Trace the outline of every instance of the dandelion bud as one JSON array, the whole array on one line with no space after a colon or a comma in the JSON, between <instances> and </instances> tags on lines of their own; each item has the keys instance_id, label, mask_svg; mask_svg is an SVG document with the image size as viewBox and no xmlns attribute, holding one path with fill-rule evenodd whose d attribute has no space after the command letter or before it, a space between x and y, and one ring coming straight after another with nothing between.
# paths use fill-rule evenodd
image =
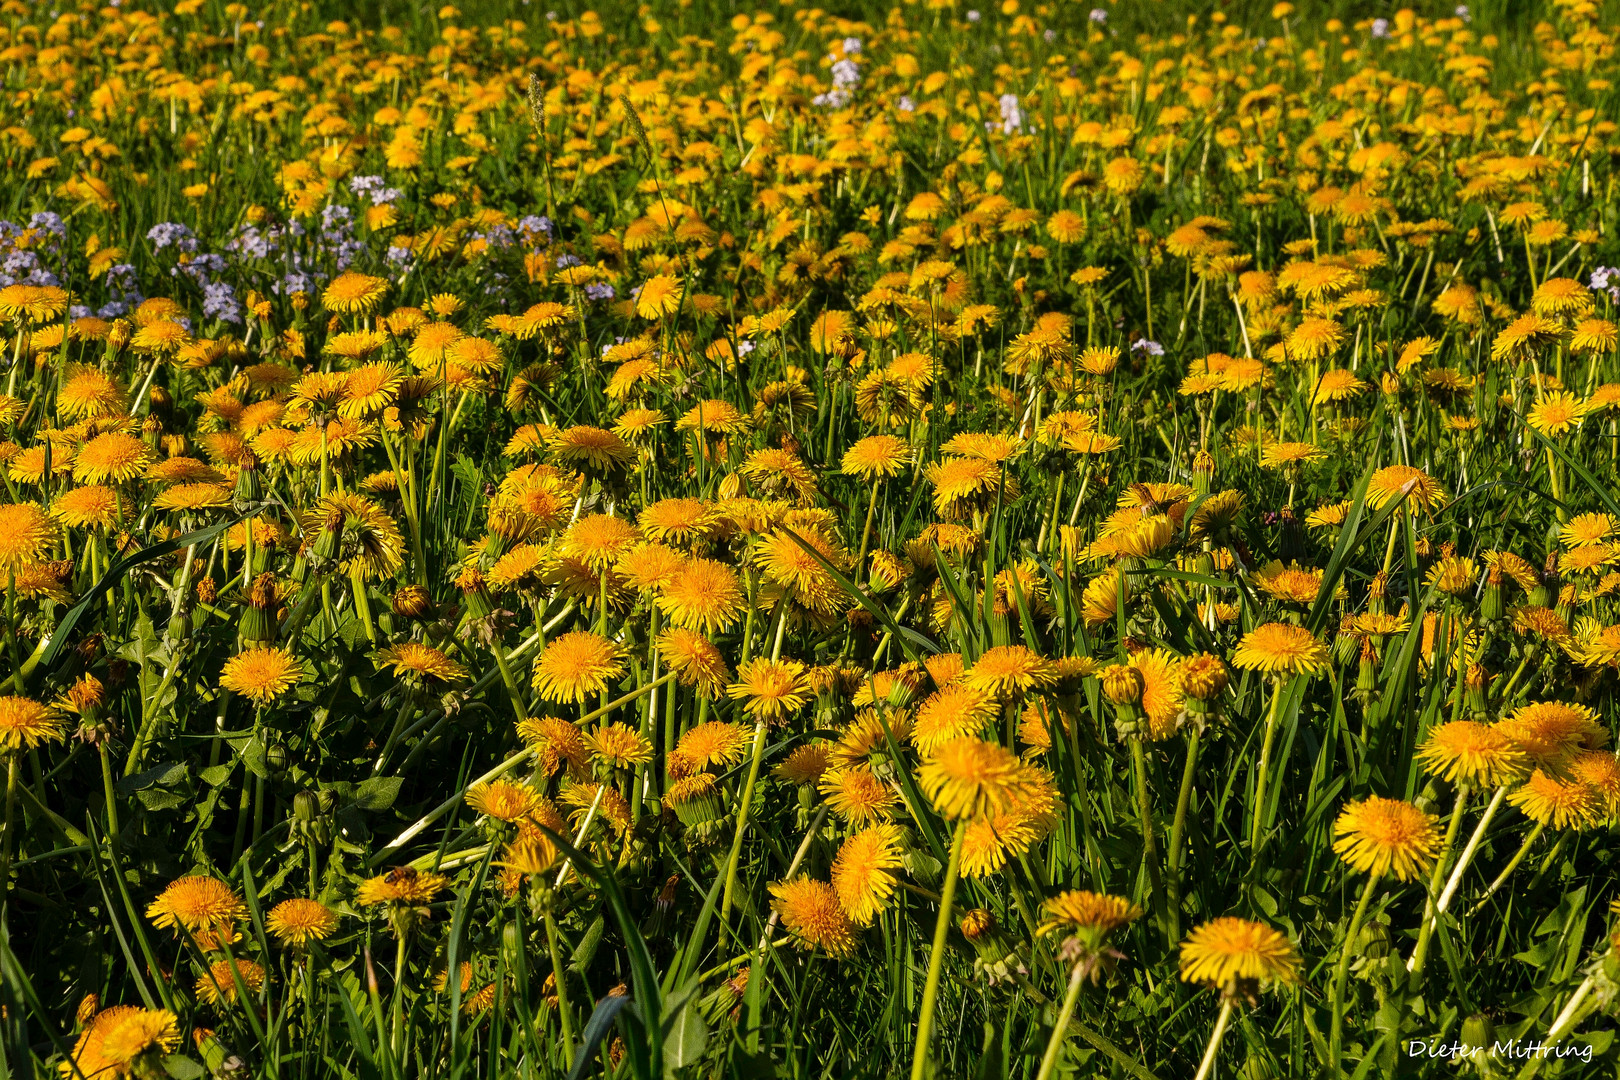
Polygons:
<instances>
[{"instance_id":1,"label":"dandelion bud","mask_svg":"<svg viewBox=\"0 0 1620 1080\"><path fill-rule=\"evenodd\" d=\"M1465 1019L1460 1030L1460 1040L1465 1047L1490 1047L1496 1042L1496 1032L1493 1022L1485 1013L1475 1013Z\"/></svg>"},{"instance_id":2,"label":"dandelion bud","mask_svg":"<svg viewBox=\"0 0 1620 1080\"><path fill-rule=\"evenodd\" d=\"M960 923L961 932L976 952L974 967L992 985L1009 978L1014 972L1023 973L1027 970L1018 955L1018 944L999 924L992 913L983 909L973 909L966 913Z\"/></svg>"},{"instance_id":3,"label":"dandelion bud","mask_svg":"<svg viewBox=\"0 0 1620 1080\"><path fill-rule=\"evenodd\" d=\"M1505 601L1501 569L1496 564L1488 568L1485 588L1481 599L1480 616L1485 622L1497 622L1505 616Z\"/></svg>"},{"instance_id":4,"label":"dandelion bud","mask_svg":"<svg viewBox=\"0 0 1620 1080\"><path fill-rule=\"evenodd\" d=\"M218 601L218 593L217 584L211 576L203 578L196 583L195 588L197 600L203 604L212 605Z\"/></svg>"},{"instance_id":5,"label":"dandelion bud","mask_svg":"<svg viewBox=\"0 0 1620 1080\"><path fill-rule=\"evenodd\" d=\"M1382 393L1388 396L1394 396L1398 395L1400 388L1398 379L1394 372L1385 371L1381 378L1381 387Z\"/></svg>"},{"instance_id":6,"label":"dandelion bud","mask_svg":"<svg viewBox=\"0 0 1620 1080\"><path fill-rule=\"evenodd\" d=\"M1206 653L1191 658L1183 665L1183 683L1190 711L1197 713L1208 712L1210 705L1229 685L1230 673L1223 661L1214 655Z\"/></svg>"},{"instance_id":7,"label":"dandelion bud","mask_svg":"<svg viewBox=\"0 0 1620 1080\"><path fill-rule=\"evenodd\" d=\"M262 487L257 458L251 451L244 449L238 461L239 472L234 494L237 499L249 502L258 502L262 497ZM251 521L246 527L252 529Z\"/></svg>"},{"instance_id":8,"label":"dandelion bud","mask_svg":"<svg viewBox=\"0 0 1620 1080\"><path fill-rule=\"evenodd\" d=\"M1195 493L1202 495L1207 495L1211 489L1215 466L1214 457L1205 450L1201 449L1193 457L1192 468Z\"/></svg>"},{"instance_id":9,"label":"dandelion bud","mask_svg":"<svg viewBox=\"0 0 1620 1080\"><path fill-rule=\"evenodd\" d=\"M976 943L994 930L996 926L996 921L993 913L984 909L976 908L967 912L963 917L960 923L960 929L965 938L971 943Z\"/></svg>"},{"instance_id":10,"label":"dandelion bud","mask_svg":"<svg viewBox=\"0 0 1620 1080\"><path fill-rule=\"evenodd\" d=\"M1480 663L1470 663L1466 669L1464 677L1465 702L1469 710L1477 716L1484 716L1487 712L1486 688L1489 682L1489 674Z\"/></svg>"},{"instance_id":11,"label":"dandelion bud","mask_svg":"<svg viewBox=\"0 0 1620 1080\"><path fill-rule=\"evenodd\" d=\"M391 599L391 608L394 614L402 618L420 619L432 611L431 597L424 587L415 584L405 586L396 591Z\"/></svg>"},{"instance_id":12,"label":"dandelion bud","mask_svg":"<svg viewBox=\"0 0 1620 1080\"><path fill-rule=\"evenodd\" d=\"M493 609L492 601L485 585L483 574L476 568L468 567L460 571L455 579L455 584L462 592L465 605L470 616L475 619L487 617Z\"/></svg>"},{"instance_id":13,"label":"dandelion bud","mask_svg":"<svg viewBox=\"0 0 1620 1080\"><path fill-rule=\"evenodd\" d=\"M247 591L247 604L238 628L246 642L270 642L275 640L282 592L277 584L273 573L263 572L254 578Z\"/></svg>"},{"instance_id":14,"label":"dandelion bud","mask_svg":"<svg viewBox=\"0 0 1620 1080\"><path fill-rule=\"evenodd\" d=\"M119 319L114 322L108 333L107 341L109 351L116 353L122 351L128 344L133 335L133 326L125 320Z\"/></svg>"},{"instance_id":15,"label":"dandelion bud","mask_svg":"<svg viewBox=\"0 0 1620 1080\"><path fill-rule=\"evenodd\" d=\"M159 386L152 386L148 391L149 412L167 415L171 412L173 403L172 396L166 388Z\"/></svg>"},{"instance_id":16,"label":"dandelion bud","mask_svg":"<svg viewBox=\"0 0 1620 1080\"><path fill-rule=\"evenodd\" d=\"M1374 576L1369 586L1369 611L1380 613L1384 612L1384 605L1388 587L1388 576L1386 572L1381 571Z\"/></svg>"},{"instance_id":17,"label":"dandelion bud","mask_svg":"<svg viewBox=\"0 0 1620 1080\"><path fill-rule=\"evenodd\" d=\"M320 809L319 799L316 793L311 791L300 791L295 794L293 801L293 815L295 823L309 823L315 821L319 815Z\"/></svg>"},{"instance_id":18,"label":"dandelion bud","mask_svg":"<svg viewBox=\"0 0 1620 1080\"><path fill-rule=\"evenodd\" d=\"M88 993L81 1000L76 1012L76 1024L81 1027L86 1026L99 1010L99 997L94 993Z\"/></svg>"},{"instance_id":19,"label":"dandelion bud","mask_svg":"<svg viewBox=\"0 0 1620 1080\"><path fill-rule=\"evenodd\" d=\"M1133 706L1140 701L1144 684L1141 672L1130 665L1114 665L1102 671L1101 678L1104 694L1117 706Z\"/></svg>"},{"instance_id":20,"label":"dandelion bud","mask_svg":"<svg viewBox=\"0 0 1620 1080\"><path fill-rule=\"evenodd\" d=\"M1372 699L1377 688L1376 652L1370 640L1363 640L1361 649L1356 686L1356 692L1364 702Z\"/></svg>"}]
</instances>

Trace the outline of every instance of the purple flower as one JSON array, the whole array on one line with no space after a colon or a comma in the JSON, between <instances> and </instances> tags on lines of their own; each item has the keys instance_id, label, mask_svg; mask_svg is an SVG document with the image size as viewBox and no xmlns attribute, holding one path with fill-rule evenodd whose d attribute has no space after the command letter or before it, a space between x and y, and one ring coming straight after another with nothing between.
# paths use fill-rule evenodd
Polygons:
<instances>
[{"instance_id":1,"label":"purple flower","mask_svg":"<svg viewBox=\"0 0 1620 1080\"><path fill-rule=\"evenodd\" d=\"M204 286L204 298L202 308L204 316L224 322L238 324L242 322L242 307L231 287L223 282L215 282Z\"/></svg>"},{"instance_id":2,"label":"purple flower","mask_svg":"<svg viewBox=\"0 0 1620 1080\"><path fill-rule=\"evenodd\" d=\"M585 286L583 291L587 299L594 301L604 301L613 299L616 294L614 287L607 283L590 283Z\"/></svg>"},{"instance_id":3,"label":"purple flower","mask_svg":"<svg viewBox=\"0 0 1620 1080\"><path fill-rule=\"evenodd\" d=\"M160 250L172 246L182 253L191 253L197 250L198 242L191 230L183 224L172 222L166 222L153 226L147 233L148 240L152 242L155 250Z\"/></svg>"},{"instance_id":4,"label":"purple flower","mask_svg":"<svg viewBox=\"0 0 1620 1080\"><path fill-rule=\"evenodd\" d=\"M1105 9L1095 8L1089 12L1089 21L1095 24L1101 25L1106 23L1108 18L1108 13Z\"/></svg>"},{"instance_id":5,"label":"purple flower","mask_svg":"<svg viewBox=\"0 0 1620 1080\"><path fill-rule=\"evenodd\" d=\"M1372 37L1377 38L1387 38L1389 35L1389 23L1387 19L1379 18L1373 21L1371 28Z\"/></svg>"},{"instance_id":6,"label":"purple flower","mask_svg":"<svg viewBox=\"0 0 1620 1080\"><path fill-rule=\"evenodd\" d=\"M1134 342L1130 348L1134 351L1141 351L1152 357L1159 357L1165 355L1165 348L1158 342L1143 338Z\"/></svg>"}]
</instances>

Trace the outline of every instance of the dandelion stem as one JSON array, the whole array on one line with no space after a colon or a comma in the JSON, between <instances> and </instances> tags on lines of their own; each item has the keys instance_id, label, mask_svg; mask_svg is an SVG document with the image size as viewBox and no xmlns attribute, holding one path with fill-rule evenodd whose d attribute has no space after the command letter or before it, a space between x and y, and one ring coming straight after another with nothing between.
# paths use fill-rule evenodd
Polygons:
<instances>
[{"instance_id":1,"label":"dandelion stem","mask_svg":"<svg viewBox=\"0 0 1620 1080\"><path fill-rule=\"evenodd\" d=\"M565 1067L571 1069L574 1063L574 1051L571 1013L566 985L566 974L561 959L560 936L554 915L549 910L543 915L557 998Z\"/></svg>"},{"instance_id":2,"label":"dandelion stem","mask_svg":"<svg viewBox=\"0 0 1620 1080\"><path fill-rule=\"evenodd\" d=\"M1222 1006L1199 1068L1194 1080L1206 1080L1212 1074L1219 1049L1231 1017L1234 1006L1230 999L1223 997Z\"/></svg>"},{"instance_id":3,"label":"dandelion stem","mask_svg":"<svg viewBox=\"0 0 1620 1080\"><path fill-rule=\"evenodd\" d=\"M1453 811L1439 855L1432 870L1423 922L1420 928L1417 942L1407 964L1407 970L1413 974L1414 983L1420 978L1428 947L1437 917L1437 901L1442 879L1451 850L1459 831L1461 818L1470 794L1470 788L1464 783L1458 787Z\"/></svg>"},{"instance_id":4,"label":"dandelion stem","mask_svg":"<svg viewBox=\"0 0 1620 1080\"><path fill-rule=\"evenodd\" d=\"M1167 856L1169 873L1168 886L1170 893L1170 939L1179 940L1180 904L1180 870L1186 818L1191 802L1202 733L1194 729L1188 737L1186 758L1169 839Z\"/></svg>"},{"instance_id":5,"label":"dandelion stem","mask_svg":"<svg viewBox=\"0 0 1620 1080\"><path fill-rule=\"evenodd\" d=\"M1143 858L1148 879L1149 899L1153 906L1163 909L1164 900L1148 785L1147 770L1143 738L1133 736L1130 740L1132 762L1135 775L1136 798L1143 848Z\"/></svg>"},{"instance_id":6,"label":"dandelion stem","mask_svg":"<svg viewBox=\"0 0 1620 1080\"><path fill-rule=\"evenodd\" d=\"M1332 1009L1329 1048L1329 1077L1339 1077L1342 1045L1345 985L1348 975L1352 953L1375 888L1381 879L1381 874L1371 873L1368 877L1344 939L1334 977L1331 994Z\"/></svg>"},{"instance_id":7,"label":"dandelion stem","mask_svg":"<svg viewBox=\"0 0 1620 1080\"><path fill-rule=\"evenodd\" d=\"M1282 694L1283 680L1278 679L1273 681L1273 689L1266 719L1260 758L1257 768L1254 801L1252 809L1250 839L1251 859L1257 857L1261 846L1261 831L1263 827L1265 800L1271 753Z\"/></svg>"},{"instance_id":8,"label":"dandelion stem","mask_svg":"<svg viewBox=\"0 0 1620 1080\"><path fill-rule=\"evenodd\" d=\"M733 902L738 866L763 756L767 729L766 721L757 720L753 738L750 766L742 793L732 844L726 865L725 884L719 914L720 924L725 925Z\"/></svg>"},{"instance_id":9,"label":"dandelion stem","mask_svg":"<svg viewBox=\"0 0 1620 1080\"><path fill-rule=\"evenodd\" d=\"M1057 1019L1047 1045L1036 1080L1048 1080L1054 1071L1074 1008L1083 984L1084 970L1081 965L1075 965L1070 976L1065 996L1058 1013Z\"/></svg>"},{"instance_id":10,"label":"dandelion stem","mask_svg":"<svg viewBox=\"0 0 1620 1080\"><path fill-rule=\"evenodd\" d=\"M963 842L968 822L964 821L957 824L949 855L920 1009L910 1080L922 1080L926 1073L933 1019L951 915L953 897L959 873Z\"/></svg>"},{"instance_id":11,"label":"dandelion stem","mask_svg":"<svg viewBox=\"0 0 1620 1080\"><path fill-rule=\"evenodd\" d=\"M1509 862L1485 891L1481 895L1469 912L1470 915L1477 913L1485 904L1502 886L1528 854L1531 847L1545 830L1544 823L1537 823L1525 837L1518 850Z\"/></svg>"},{"instance_id":12,"label":"dandelion stem","mask_svg":"<svg viewBox=\"0 0 1620 1080\"><path fill-rule=\"evenodd\" d=\"M1503 786L1498 788L1460 856L1435 907L1436 917L1446 912L1455 893L1460 884L1463 874L1481 843L1488 827L1505 796L1507 788Z\"/></svg>"}]
</instances>

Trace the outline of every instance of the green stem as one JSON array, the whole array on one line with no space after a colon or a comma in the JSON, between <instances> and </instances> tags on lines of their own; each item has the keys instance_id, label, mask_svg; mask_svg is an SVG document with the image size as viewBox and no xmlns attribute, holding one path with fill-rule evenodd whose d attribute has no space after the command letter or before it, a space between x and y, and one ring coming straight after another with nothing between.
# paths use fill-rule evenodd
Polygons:
<instances>
[{"instance_id":1,"label":"green stem","mask_svg":"<svg viewBox=\"0 0 1620 1080\"><path fill-rule=\"evenodd\" d=\"M756 722L750 765L741 798L733 840L727 861L725 884L719 914L720 924L725 925L732 905L739 862L765 746L767 726L764 720Z\"/></svg>"},{"instance_id":2,"label":"green stem","mask_svg":"<svg viewBox=\"0 0 1620 1080\"><path fill-rule=\"evenodd\" d=\"M560 936L553 913L546 911L544 921L558 1002L558 1009L564 1053L564 1067L571 1069L574 1062L574 1052L571 1014L566 987L565 971L561 959Z\"/></svg>"},{"instance_id":3,"label":"green stem","mask_svg":"<svg viewBox=\"0 0 1620 1080\"><path fill-rule=\"evenodd\" d=\"M1168 844L1168 887L1170 891L1170 940L1180 940L1179 928L1181 889L1180 871L1186 819L1191 801L1202 732L1194 729L1188 738L1187 753Z\"/></svg>"},{"instance_id":4,"label":"green stem","mask_svg":"<svg viewBox=\"0 0 1620 1080\"><path fill-rule=\"evenodd\" d=\"M910 1080L922 1080L926 1074L933 1019L938 993L955 889L959 873L962 849L967 824L965 820L957 825L950 850L925 982L918 1023Z\"/></svg>"},{"instance_id":5,"label":"green stem","mask_svg":"<svg viewBox=\"0 0 1620 1080\"><path fill-rule=\"evenodd\" d=\"M1143 857L1148 877L1150 904L1162 908L1164 902L1154 826L1150 801L1143 739L1134 736L1130 741L1133 770L1136 775L1136 801L1143 847Z\"/></svg>"},{"instance_id":6,"label":"green stem","mask_svg":"<svg viewBox=\"0 0 1620 1080\"><path fill-rule=\"evenodd\" d=\"M18 753L13 752L7 756L7 772L3 819L0 819L0 829L3 829L3 839L0 839L0 899L8 896L11 888L10 877L10 867L13 844L13 828L19 757Z\"/></svg>"},{"instance_id":7,"label":"green stem","mask_svg":"<svg viewBox=\"0 0 1620 1080\"><path fill-rule=\"evenodd\" d=\"M1482 841L1487 829L1506 794L1506 786L1497 789L1451 874L1436 906L1436 917L1446 912L1466 870Z\"/></svg>"},{"instance_id":8,"label":"green stem","mask_svg":"<svg viewBox=\"0 0 1620 1080\"><path fill-rule=\"evenodd\" d=\"M1342 1051L1344 992L1354 946L1375 888L1381 878L1379 874L1370 874L1365 885L1344 940L1334 977L1331 995L1332 1008L1329 1053L1329 1077L1340 1076L1340 1063Z\"/></svg>"},{"instance_id":9,"label":"green stem","mask_svg":"<svg viewBox=\"0 0 1620 1080\"><path fill-rule=\"evenodd\" d=\"M1229 1022L1234 1007L1231 999L1223 997L1222 1006L1195 1079L1196 1080L1205 1080L1212 1074L1219 1049Z\"/></svg>"},{"instance_id":10,"label":"green stem","mask_svg":"<svg viewBox=\"0 0 1620 1080\"><path fill-rule=\"evenodd\" d=\"M1407 965L1408 971L1412 974L1414 986L1421 975L1428 947L1438 914L1436 909L1442 881L1449 855L1459 831L1460 823L1470 792L1469 787L1465 784L1458 787L1453 811L1441 849L1432 871L1423 921L1419 931L1418 939Z\"/></svg>"},{"instance_id":11,"label":"green stem","mask_svg":"<svg viewBox=\"0 0 1620 1080\"><path fill-rule=\"evenodd\" d=\"M1254 800L1252 811L1250 836L1251 860L1258 856L1261 845L1265 800L1271 754L1282 693L1282 679L1273 682L1273 691L1266 719L1260 759L1257 769Z\"/></svg>"},{"instance_id":12,"label":"green stem","mask_svg":"<svg viewBox=\"0 0 1620 1080\"><path fill-rule=\"evenodd\" d=\"M1036 1080L1049 1080L1056 1065L1072 1013L1082 987L1084 972L1080 965L1076 965L1071 973L1065 997L1058 1014L1057 1020L1047 1045Z\"/></svg>"},{"instance_id":13,"label":"green stem","mask_svg":"<svg viewBox=\"0 0 1620 1080\"><path fill-rule=\"evenodd\" d=\"M1477 913L1495 892L1497 892L1527 855L1532 845L1546 829L1544 823L1537 823L1526 836L1517 852L1496 878L1475 903L1469 914Z\"/></svg>"}]
</instances>

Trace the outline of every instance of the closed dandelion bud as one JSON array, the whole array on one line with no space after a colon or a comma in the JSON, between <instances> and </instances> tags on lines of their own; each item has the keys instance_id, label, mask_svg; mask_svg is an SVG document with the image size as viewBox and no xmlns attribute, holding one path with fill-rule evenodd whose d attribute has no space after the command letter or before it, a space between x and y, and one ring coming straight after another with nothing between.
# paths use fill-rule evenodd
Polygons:
<instances>
[{"instance_id":1,"label":"closed dandelion bud","mask_svg":"<svg viewBox=\"0 0 1620 1080\"><path fill-rule=\"evenodd\" d=\"M1400 388L1399 381L1395 373L1389 371L1385 371L1380 380L1382 393L1388 396L1394 396L1398 395Z\"/></svg>"},{"instance_id":2,"label":"closed dandelion bud","mask_svg":"<svg viewBox=\"0 0 1620 1080\"><path fill-rule=\"evenodd\" d=\"M724 815L718 785L713 773L699 772L682 778L671 785L664 798L665 805L671 808L684 826L691 830L697 840L706 841L717 835Z\"/></svg>"},{"instance_id":3,"label":"closed dandelion bud","mask_svg":"<svg viewBox=\"0 0 1620 1080\"><path fill-rule=\"evenodd\" d=\"M238 629L246 642L268 642L276 640L279 606L283 595L272 573L264 572L254 578L247 591L247 602Z\"/></svg>"},{"instance_id":4,"label":"closed dandelion bud","mask_svg":"<svg viewBox=\"0 0 1620 1080\"><path fill-rule=\"evenodd\" d=\"M505 962L509 969L516 969L525 952L523 935L517 922L513 921L505 924L502 928L502 951Z\"/></svg>"},{"instance_id":5,"label":"closed dandelion bud","mask_svg":"<svg viewBox=\"0 0 1620 1080\"><path fill-rule=\"evenodd\" d=\"M1211 490L1215 464L1214 457L1205 450L1200 449L1195 455L1192 463L1193 485L1196 493L1200 495L1207 495Z\"/></svg>"},{"instance_id":6,"label":"closed dandelion bud","mask_svg":"<svg viewBox=\"0 0 1620 1080\"><path fill-rule=\"evenodd\" d=\"M273 742L266 747L264 762L266 769L272 778L277 778L285 774L290 763L290 755L285 745L279 742Z\"/></svg>"},{"instance_id":7,"label":"closed dandelion bud","mask_svg":"<svg viewBox=\"0 0 1620 1080\"><path fill-rule=\"evenodd\" d=\"M1389 926L1382 922L1372 922L1363 929L1360 938L1360 954L1371 959L1381 959L1389 955L1392 945Z\"/></svg>"},{"instance_id":8,"label":"closed dandelion bud","mask_svg":"<svg viewBox=\"0 0 1620 1080\"><path fill-rule=\"evenodd\" d=\"M1528 594L1528 605L1536 607L1548 607L1552 605L1553 599L1559 592L1559 553L1555 551L1548 555L1542 574L1539 576L1537 584Z\"/></svg>"},{"instance_id":9,"label":"closed dandelion bud","mask_svg":"<svg viewBox=\"0 0 1620 1080\"><path fill-rule=\"evenodd\" d=\"M238 463L239 471L234 494L236 499L248 502L258 502L263 495L258 459L250 450L244 450Z\"/></svg>"},{"instance_id":10,"label":"closed dandelion bud","mask_svg":"<svg viewBox=\"0 0 1620 1080\"><path fill-rule=\"evenodd\" d=\"M1188 711L1200 715L1209 713L1230 682L1230 673L1223 661L1214 655L1206 653L1191 658L1184 663L1182 671L1183 684Z\"/></svg>"},{"instance_id":11,"label":"closed dandelion bud","mask_svg":"<svg viewBox=\"0 0 1620 1080\"><path fill-rule=\"evenodd\" d=\"M1481 618L1487 622L1500 621L1505 615L1505 601L1502 577L1502 572L1499 567L1493 565L1488 569L1485 587L1481 598L1480 611Z\"/></svg>"},{"instance_id":12,"label":"closed dandelion bud","mask_svg":"<svg viewBox=\"0 0 1620 1080\"><path fill-rule=\"evenodd\" d=\"M1480 663L1470 663L1465 671L1464 682L1465 702L1469 710L1476 715L1483 716L1487 711L1486 688L1490 679L1486 670Z\"/></svg>"},{"instance_id":13,"label":"closed dandelion bud","mask_svg":"<svg viewBox=\"0 0 1620 1080\"><path fill-rule=\"evenodd\" d=\"M159 386L152 386L149 390L148 394L149 412L166 416L172 411L173 401L171 394L166 388Z\"/></svg>"},{"instance_id":14,"label":"closed dandelion bud","mask_svg":"<svg viewBox=\"0 0 1620 1080\"><path fill-rule=\"evenodd\" d=\"M107 341L109 351L115 354L126 348L133 335L134 330L131 324L125 320L117 319L108 332Z\"/></svg>"},{"instance_id":15,"label":"closed dandelion bud","mask_svg":"<svg viewBox=\"0 0 1620 1080\"><path fill-rule=\"evenodd\" d=\"M76 1012L76 1025L82 1027L89 1023L99 1010L99 997L94 993L88 993L81 1000Z\"/></svg>"},{"instance_id":16,"label":"closed dandelion bud","mask_svg":"<svg viewBox=\"0 0 1620 1080\"><path fill-rule=\"evenodd\" d=\"M1102 687L1109 700L1117 706L1133 706L1140 701L1143 689L1143 677L1139 670L1129 665L1113 665L1103 671L1101 675Z\"/></svg>"},{"instance_id":17,"label":"closed dandelion bud","mask_svg":"<svg viewBox=\"0 0 1620 1080\"><path fill-rule=\"evenodd\" d=\"M1028 971L1017 954L1018 943L1002 929L992 913L984 909L973 909L965 913L958 927L976 953L974 968L992 985L1009 978L1016 972L1021 974Z\"/></svg>"},{"instance_id":18,"label":"closed dandelion bud","mask_svg":"<svg viewBox=\"0 0 1620 1080\"><path fill-rule=\"evenodd\" d=\"M1377 613L1384 613L1388 586L1388 576L1386 572L1381 571L1374 576L1369 586L1369 611Z\"/></svg>"},{"instance_id":19,"label":"closed dandelion bud","mask_svg":"<svg viewBox=\"0 0 1620 1080\"><path fill-rule=\"evenodd\" d=\"M1377 686L1376 655L1370 640L1364 640L1362 644L1357 674L1356 691L1359 695L1364 695L1364 700L1373 694Z\"/></svg>"},{"instance_id":20,"label":"closed dandelion bud","mask_svg":"<svg viewBox=\"0 0 1620 1080\"><path fill-rule=\"evenodd\" d=\"M742 492L742 480L739 474L731 473L723 477L718 488L719 497L724 500L738 498Z\"/></svg>"},{"instance_id":21,"label":"closed dandelion bud","mask_svg":"<svg viewBox=\"0 0 1620 1080\"><path fill-rule=\"evenodd\" d=\"M1352 631L1355 617L1347 615L1342 618L1339 631L1335 637L1333 646L1336 661L1340 663L1349 663L1357 654L1364 638Z\"/></svg>"},{"instance_id":22,"label":"closed dandelion bud","mask_svg":"<svg viewBox=\"0 0 1620 1080\"><path fill-rule=\"evenodd\" d=\"M432 611L431 597L424 587L412 584L404 586L395 592L390 601L391 610L394 614L403 618L420 619Z\"/></svg>"},{"instance_id":23,"label":"closed dandelion bud","mask_svg":"<svg viewBox=\"0 0 1620 1080\"><path fill-rule=\"evenodd\" d=\"M461 590L465 606L470 617L474 619L486 618L494 610L482 573L475 568L469 567L463 569L456 577L455 584Z\"/></svg>"},{"instance_id":24,"label":"closed dandelion bud","mask_svg":"<svg viewBox=\"0 0 1620 1080\"><path fill-rule=\"evenodd\" d=\"M1460 1029L1460 1041L1466 1047L1490 1047L1496 1042L1496 1030L1490 1018L1482 1013L1476 1013L1467 1017L1463 1022Z\"/></svg>"},{"instance_id":25,"label":"closed dandelion bud","mask_svg":"<svg viewBox=\"0 0 1620 1080\"><path fill-rule=\"evenodd\" d=\"M1246 1061L1244 1065L1239 1071L1240 1080L1279 1080L1281 1074L1269 1056L1252 1055Z\"/></svg>"},{"instance_id":26,"label":"closed dandelion bud","mask_svg":"<svg viewBox=\"0 0 1620 1080\"><path fill-rule=\"evenodd\" d=\"M148 416L142 423L141 431L143 440L149 448L156 452L160 450L160 440L163 430L163 425L161 420L153 416Z\"/></svg>"},{"instance_id":27,"label":"closed dandelion bud","mask_svg":"<svg viewBox=\"0 0 1620 1080\"><path fill-rule=\"evenodd\" d=\"M1139 732L1139 711L1137 706L1141 699L1144 683L1141 672L1130 665L1114 665L1101 672L1101 680L1104 693L1115 706L1116 716L1115 730L1121 739L1130 738Z\"/></svg>"}]
</instances>

